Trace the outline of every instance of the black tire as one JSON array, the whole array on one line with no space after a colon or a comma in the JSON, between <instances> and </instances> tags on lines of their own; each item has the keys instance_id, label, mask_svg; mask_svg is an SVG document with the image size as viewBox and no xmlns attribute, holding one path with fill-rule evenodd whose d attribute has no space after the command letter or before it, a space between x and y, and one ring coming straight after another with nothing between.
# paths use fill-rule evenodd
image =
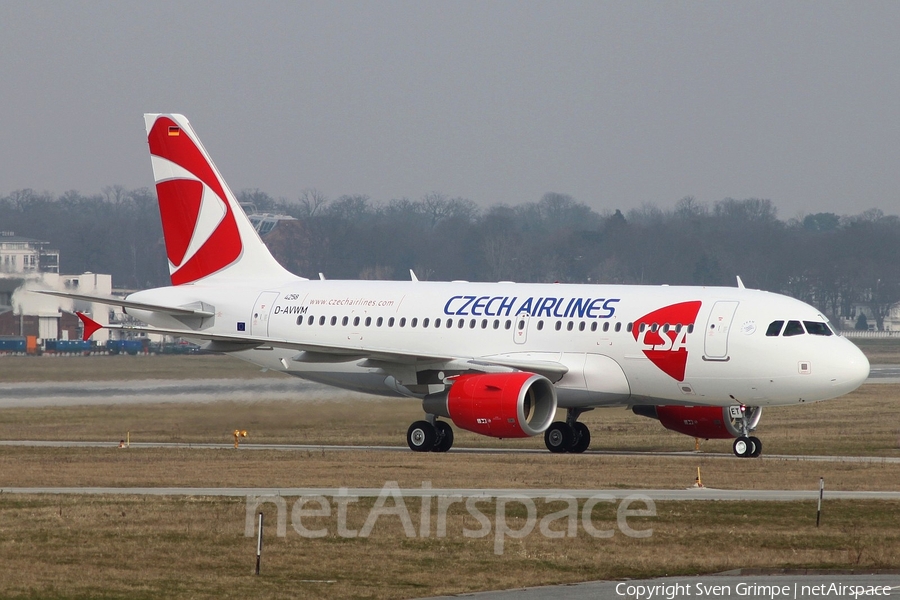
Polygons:
<instances>
[{"instance_id":1,"label":"black tire","mask_svg":"<svg viewBox=\"0 0 900 600\"><path fill-rule=\"evenodd\" d=\"M761 441L758 437L752 436L749 439L753 445L753 450L749 456L753 458L760 457L762 449L762 445Z\"/></svg>"},{"instance_id":2,"label":"black tire","mask_svg":"<svg viewBox=\"0 0 900 600\"><path fill-rule=\"evenodd\" d=\"M589 428L583 423L579 422L575 422L573 426L575 442L568 448L570 453L582 453L590 447L591 437Z\"/></svg>"},{"instance_id":3,"label":"black tire","mask_svg":"<svg viewBox=\"0 0 900 600\"><path fill-rule=\"evenodd\" d=\"M426 421L416 421L410 425L407 434L407 440L409 448L414 451L421 452L428 452L433 449L437 440L437 432L434 426Z\"/></svg>"},{"instance_id":4,"label":"black tire","mask_svg":"<svg viewBox=\"0 0 900 600\"><path fill-rule=\"evenodd\" d=\"M454 439L454 433L452 428L446 421L436 421L434 425L437 435L437 440L432 450L434 452L447 452L452 446Z\"/></svg>"},{"instance_id":5,"label":"black tire","mask_svg":"<svg viewBox=\"0 0 900 600\"><path fill-rule=\"evenodd\" d=\"M749 458L752 452L753 452L754 446L750 439L744 436L740 436L733 442L733 451L736 456L743 458Z\"/></svg>"},{"instance_id":6,"label":"black tire","mask_svg":"<svg viewBox=\"0 0 900 600\"><path fill-rule=\"evenodd\" d=\"M567 423L558 421L551 424L549 428L545 431L544 438L545 444L548 450L553 453L565 453L572 447L575 435L573 430Z\"/></svg>"}]
</instances>

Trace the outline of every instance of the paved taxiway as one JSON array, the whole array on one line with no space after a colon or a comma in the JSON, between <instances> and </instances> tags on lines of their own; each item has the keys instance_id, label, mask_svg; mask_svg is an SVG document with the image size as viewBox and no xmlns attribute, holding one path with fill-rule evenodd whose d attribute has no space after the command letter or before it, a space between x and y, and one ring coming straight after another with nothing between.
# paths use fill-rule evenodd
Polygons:
<instances>
[{"instance_id":1,"label":"paved taxiway","mask_svg":"<svg viewBox=\"0 0 900 600\"><path fill-rule=\"evenodd\" d=\"M708 488L691 488L679 490L629 489L592 489L534 488L520 489L512 488L496 489L466 488L293 488L237 487L2 487L0 494L57 494L102 495L177 496L222 496L226 497L271 496L297 497L302 496L327 496L346 495L360 497L375 497L396 492L404 497L524 497L536 499L559 496L581 499L596 497L619 499L637 496L647 497L655 501L775 501L780 502L817 500L819 490L728 490ZM900 492L880 491L826 491L825 498L832 500L900 500Z\"/></svg>"},{"instance_id":2,"label":"paved taxiway","mask_svg":"<svg viewBox=\"0 0 900 600\"><path fill-rule=\"evenodd\" d=\"M310 452L333 451L364 451L409 452L408 446L340 445L271 444L240 443L240 450L251 451L265 450ZM766 460L881 464L900 463L900 457L842 456L810 455L782 455L766 454ZM699 457L705 458L734 460L734 455L730 453L712 453L687 451L667 452L598 450L587 450L585 455L626 456L652 456L674 458L695 459ZM117 448L119 444L114 441L66 441L44 440L0 440L0 447L7 446L73 448ZM129 449L167 448L172 449L233 449L233 444L228 443L132 442ZM448 452L455 453L486 454L548 454L545 449L481 448L468 448L455 446Z\"/></svg>"}]
</instances>

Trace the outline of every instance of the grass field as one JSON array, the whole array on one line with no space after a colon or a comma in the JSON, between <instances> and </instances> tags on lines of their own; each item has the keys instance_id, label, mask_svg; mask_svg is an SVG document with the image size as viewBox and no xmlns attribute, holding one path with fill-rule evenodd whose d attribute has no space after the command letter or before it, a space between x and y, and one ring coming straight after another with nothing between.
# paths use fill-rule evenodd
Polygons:
<instances>
[{"instance_id":1,"label":"grass field","mask_svg":"<svg viewBox=\"0 0 900 600\"><path fill-rule=\"evenodd\" d=\"M502 555L495 554L494 537L468 538L462 531L479 528L472 515L458 505L449 508L446 538L436 536L433 516L428 537L407 538L398 517L382 517L369 538L345 538L337 535L334 515L309 520L329 532L321 539L303 538L288 525L287 537L276 537L273 525L266 529L262 576L254 577L255 539L244 537L246 502L243 498L92 496L13 496L0 494L0 597L79 598L321 598L402 598L608 578L707 573L737 568L897 569L900 565L900 502L827 501L822 526L815 528L815 502L658 502L655 517L640 517L641 528L653 528L650 538L630 538L617 531L610 539L591 537L579 526L575 537L551 538L535 532L522 539L506 539ZM0 486L171 486L380 487L393 480L403 487L546 488L688 488L700 467L707 488L816 489L821 476L829 490L897 490L900 486L900 464L721 459L707 454L730 452L730 442L713 440L692 457L586 455L371 452L165 449L72 449L0 447ZM119 440L129 431L133 441L230 442L233 428L248 429L250 442L402 445L407 425L422 414L418 401L375 399L368 401L266 401L6 409L0 412L0 439ZM866 385L844 399L808 406L766 409L758 434L765 444L764 453L900 456L900 422L896 417L900 385ZM278 377L224 356L175 357L0 358L0 381L78 381L104 379L235 377ZM615 450L689 450L694 441L621 408L584 414L593 434L592 448ZM458 432L456 445L543 448L542 440L499 441ZM592 513L596 527L616 530L615 505L601 503ZM873 362L900 362L900 349L880 344L867 349ZM374 500L353 504L347 513L350 527L360 529ZM414 522L419 527L419 500L407 500ZM267 523L275 524L275 506L264 505ZM512 510L507 515L513 527L525 516ZM538 503L539 517L559 508ZM493 516L493 504L485 503L480 511Z\"/></svg>"}]
</instances>

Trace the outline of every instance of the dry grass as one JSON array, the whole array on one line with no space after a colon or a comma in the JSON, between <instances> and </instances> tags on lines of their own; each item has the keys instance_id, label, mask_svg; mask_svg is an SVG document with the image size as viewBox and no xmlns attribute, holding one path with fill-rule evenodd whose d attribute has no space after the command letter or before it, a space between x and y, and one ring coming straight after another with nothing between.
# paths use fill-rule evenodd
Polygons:
<instances>
[{"instance_id":1,"label":"dry grass","mask_svg":"<svg viewBox=\"0 0 900 600\"><path fill-rule=\"evenodd\" d=\"M244 499L0 495L0 597L81 598L311 598L315 597L402 598L596 579L714 572L738 567L895 568L900 564L900 502L827 502L823 527L815 529L815 503L657 502L658 516L640 521L654 530L650 538L593 539L579 527L577 538L551 539L535 533L521 540L507 540L503 556L493 554L493 538L469 539L461 531L479 527L460 507L451 508L447 537L406 538L397 518L383 518L369 539L336 537L334 519L322 522L331 535L317 540L302 538L289 527L287 538L276 538L268 527L262 577L253 577L255 540L243 536L246 510ZM0 447L0 486L169 486L380 487L388 480L413 488L428 480L433 487L586 488L687 488L700 465L707 487L815 489L821 475L829 489L897 490L900 465L721 459L700 454L690 457L522 454L508 455L390 452L157 449L72 449ZM0 439L119 439L129 430L134 441L228 442L235 427L249 429L251 442L403 445L406 426L422 414L418 401L372 399L366 402L262 401L250 403L173 404L0 410ZM767 453L808 453L898 456L897 385L867 385L841 401L766 410L759 432ZM37 381L52 378L94 379L271 376L230 358L204 356L143 358L0 359L0 380ZM586 413L597 449L687 450L694 441L619 408ZM541 439L499 441L458 432L457 446L543 447ZM351 528L361 526L372 500L363 500L350 511ZM613 506L601 504L594 525L614 528ZM729 441L704 442L704 452L729 452ZM274 506L265 505L267 524L275 522ZM418 499L407 503L418 525ZM536 504L546 513L560 508ZM737 541L740 553L726 550Z\"/></svg>"},{"instance_id":2,"label":"dry grass","mask_svg":"<svg viewBox=\"0 0 900 600\"><path fill-rule=\"evenodd\" d=\"M291 452L243 450L91 449L25 448L9 447L0 449L0 479L3 487L65 486L308 487L382 487L386 481L398 481L402 487L420 487L424 480L439 488L577 488L582 489L641 488L682 489L692 484L699 466L707 487L738 489L817 489L819 478L824 476L829 490L896 490L900 475L900 464L816 463L767 459L755 460L637 456L521 454L499 455L450 453L370 452L327 451Z\"/></svg>"},{"instance_id":3,"label":"dry grass","mask_svg":"<svg viewBox=\"0 0 900 600\"><path fill-rule=\"evenodd\" d=\"M370 537L351 539L337 536L335 519L306 520L309 528L327 527L329 536L319 539L302 538L288 526L288 536L276 539L273 526L267 527L261 577L253 576L256 539L244 537L245 505L241 498L41 497L0 498L0 554L4 567L0 595L51 598L149 598L172 597L209 598L403 598L598 579L716 572L739 567L891 568L900 563L900 531L895 502L828 502L823 527L816 529L814 503L657 503L657 516L630 520L634 528L654 530L649 539L628 538L618 531L609 539L592 538L579 526L576 538L552 539L537 534L505 541L503 555L494 555L494 537L464 538L463 529L477 530L480 525L457 504L448 511L447 537L406 538L397 517L382 517ZM592 516L595 527L615 530L615 507L600 505ZM350 505L348 527L359 530L367 515L372 500ZM525 508L511 505L507 517L510 528L521 527ZM407 507L418 528L419 502L407 501ZM540 517L561 507L537 502ZM275 524L275 508L264 506L268 524ZM493 515L492 504L478 506L485 515ZM727 551L731 541L739 542L740 552Z\"/></svg>"}]
</instances>

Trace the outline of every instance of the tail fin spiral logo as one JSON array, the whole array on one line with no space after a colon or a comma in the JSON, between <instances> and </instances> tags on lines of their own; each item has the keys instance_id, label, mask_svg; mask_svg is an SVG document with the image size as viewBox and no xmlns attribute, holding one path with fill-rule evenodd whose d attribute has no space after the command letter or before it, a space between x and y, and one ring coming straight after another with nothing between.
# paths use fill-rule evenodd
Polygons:
<instances>
[{"instance_id":1,"label":"tail fin spiral logo","mask_svg":"<svg viewBox=\"0 0 900 600\"><path fill-rule=\"evenodd\" d=\"M166 248L173 285L190 283L223 269L238 259L243 249L237 225L224 188L215 170L185 129L167 117L159 117L147 136L153 158L157 192ZM160 171L167 174L161 177Z\"/></svg>"},{"instance_id":2,"label":"tail fin spiral logo","mask_svg":"<svg viewBox=\"0 0 900 600\"><path fill-rule=\"evenodd\" d=\"M662 371L678 381L684 381L688 354L686 339L689 326L694 326L702 301L689 301L666 306L647 314L635 321L632 331L634 338L640 345L645 356Z\"/></svg>"}]
</instances>

